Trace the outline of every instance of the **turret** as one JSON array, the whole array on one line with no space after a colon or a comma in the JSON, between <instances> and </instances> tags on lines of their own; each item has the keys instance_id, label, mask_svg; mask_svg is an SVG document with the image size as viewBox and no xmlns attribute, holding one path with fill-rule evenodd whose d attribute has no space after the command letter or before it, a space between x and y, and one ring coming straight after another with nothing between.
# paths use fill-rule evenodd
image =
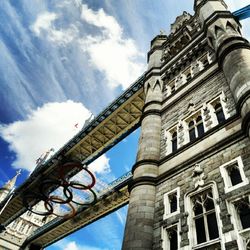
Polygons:
<instances>
[{"instance_id":1,"label":"turret","mask_svg":"<svg viewBox=\"0 0 250 250\"><path fill-rule=\"evenodd\" d=\"M199 17L201 24L205 29L205 32L209 43L216 53L219 65L223 71L235 100L238 111L242 117L242 128L249 137L250 133L250 44L246 39L242 37L240 30L241 26L239 22L227 8L226 3L222 0L196 0L194 8Z\"/></svg>"},{"instance_id":2,"label":"turret","mask_svg":"<svg viewBox=\"0 0 250 250\"><path fill-rule=\"evenodd\" d=\"M0 189L0 202L4 200L13 189L15 185L17 177L18 177L19 174L20 176L21 170L19 170L15 173L17 174L10 180L1 188Z\"/></svg>"}]
</instances>

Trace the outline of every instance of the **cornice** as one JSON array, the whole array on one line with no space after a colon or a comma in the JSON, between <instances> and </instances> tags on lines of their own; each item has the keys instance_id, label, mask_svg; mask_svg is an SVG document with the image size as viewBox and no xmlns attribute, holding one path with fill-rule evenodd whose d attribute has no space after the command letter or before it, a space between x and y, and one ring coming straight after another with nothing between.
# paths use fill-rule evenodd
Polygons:
<instances>
[{"instance_id":1,"label":"cornice","mask_svg":"<svg viewBox=\"0 0 250 250\"><path fill-rule=\"evenodd\" d=\"M157 166L159 165L159 161L158 160L150 159L146 159L138 161L133 165L131 172L133 173L131 174L133 174L135 170L136 169L141 166L144 165L153 165Z\"/></svg>"},{"instance_id":2,"label":"cornice","mask_svg":"<svg viewBox=\"0 0 250 250\"><path fill-rule=\"evenodd\" d=\"M155 177L146 176L142 176L132 180L132 181L128 186L128 191L130 194L133 188L134 190L134 188L139 186L144 185L156 186L157 180L157 178Z\"/></svg>"}]
</instances>

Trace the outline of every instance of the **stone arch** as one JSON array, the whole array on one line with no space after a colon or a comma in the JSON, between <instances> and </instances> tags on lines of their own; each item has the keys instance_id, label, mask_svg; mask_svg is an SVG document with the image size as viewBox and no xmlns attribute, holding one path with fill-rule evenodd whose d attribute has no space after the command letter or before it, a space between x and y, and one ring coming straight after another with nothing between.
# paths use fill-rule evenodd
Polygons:
<instances>
[{"instance_id":1,"label":"stone arch","mask_svg":"<svg viewBox=\"0 0 250 250\"><path fill-rule=\"evenodd\" d=\"M224 29L223 29L219 26L215 25L214 27L214 31L216 38L217 38L224 34L225 33Z\"/></svg>"},{"instance_id":2,"label":"stone arch","mask_svg":"<svg viewBox=\"0 0 250 250\"><path fill-rule=\"evenodd\" d=\"M226 26L226 30L230 30L234 32L237 32L237 28L229 21L227 21Z\"/></svg>"}]
</instances>

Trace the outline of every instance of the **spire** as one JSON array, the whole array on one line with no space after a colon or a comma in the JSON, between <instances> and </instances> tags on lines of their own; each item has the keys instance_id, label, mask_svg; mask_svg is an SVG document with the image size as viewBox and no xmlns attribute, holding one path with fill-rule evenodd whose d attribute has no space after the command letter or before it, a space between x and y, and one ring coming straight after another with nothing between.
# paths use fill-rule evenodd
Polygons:
<instances>
[{"instance_id":1,"label":"spire","mask_svg":"<svg viewBox=\"0 0 250 250\"><path fill-rule=\"evenodd\" d=\"M21 170L19 169L16 173L16 175L4 185L2 189L9 190L9 191L13 189L15 185L16 181L16 180L18 176L19 175L21 174Z\"/></svg>"}]
</instances>

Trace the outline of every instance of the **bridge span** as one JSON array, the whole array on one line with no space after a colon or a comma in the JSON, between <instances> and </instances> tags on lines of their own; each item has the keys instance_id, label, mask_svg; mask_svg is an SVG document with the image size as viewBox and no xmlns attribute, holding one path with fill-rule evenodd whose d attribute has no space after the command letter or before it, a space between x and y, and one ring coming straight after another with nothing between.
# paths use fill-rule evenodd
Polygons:
<instances>
[{"instance_id":1,"label":"bridge span","mask_svg":"<svg viewBox=\"0 0 250 250\"><path fill-rule=\"evenodd\" d=\"M67 219L65 218L56 218L43 226L39 228L29 237L26 240L23 244L22 248L25 249L26 246L30 245L37 249L40 247L46 247L51 244L82 228L103 217L113 212L123 206L127 204L129 200L129 195L128 188L130 183L132 179L132 174L133 173L129 172L122 176L118 179L109 184L107 188L96 195L98 198L95 204L90 207L86 208L80 207L75 217Z\"/></svg>"},{"instance_id":2,"label":"bridge span","mask_svg":"<svg viewBox=\"0 0 250 250\"><path fill-rule=\"evenodd\" d=\"M61 164L68 161L79 161L87 165L116 144L133 131L140 126L140 119L144 104L143 82L146 75L142 75L138 80L133 83L130 87L104 110L90 123L86 126L67 143L46 162L36 168L27 180L20 186L16 190L11 198L8 196L0 205L0 209L2 212L0 219L0 224L5 227L22 214L28 210L23 204L23 196L31 190L35 193L39 193L39 187L42 181L47 179L52 180L58 180ZM40 201L36 198L29 202L34 204ZM116 207L119 207L128 201L128 197L121 203ZM75 168L74 175L79 170ZM10 200L6 206L5 205L10 198Z\"/></svg>"}]
</instances>

